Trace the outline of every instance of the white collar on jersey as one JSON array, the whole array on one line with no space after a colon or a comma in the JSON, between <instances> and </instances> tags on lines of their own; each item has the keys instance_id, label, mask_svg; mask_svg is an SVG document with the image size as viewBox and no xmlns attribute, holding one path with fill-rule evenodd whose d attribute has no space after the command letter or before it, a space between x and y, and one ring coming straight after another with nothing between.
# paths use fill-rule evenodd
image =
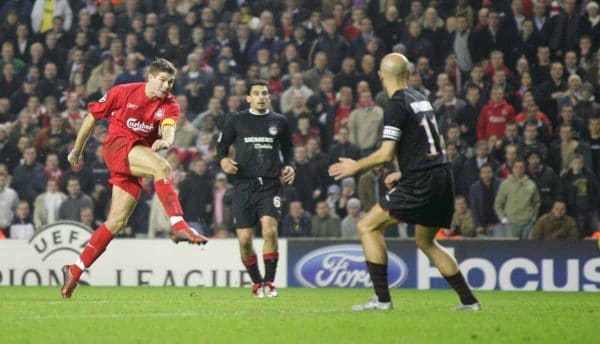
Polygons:
<instances>
[{"instance_id":1,"label":"white collar on jersey","mask_svg":"<svg viewBox=\"0 0 600 344\"><path fill-rule=\"evenodd\" d=\"M258 113L254 111L250 108L249 111L251 114L261 116L261 115L265 115L269 113L269 111L268 108L266 112L261 114L262 113Z\"/></svg>"}]
</instances>

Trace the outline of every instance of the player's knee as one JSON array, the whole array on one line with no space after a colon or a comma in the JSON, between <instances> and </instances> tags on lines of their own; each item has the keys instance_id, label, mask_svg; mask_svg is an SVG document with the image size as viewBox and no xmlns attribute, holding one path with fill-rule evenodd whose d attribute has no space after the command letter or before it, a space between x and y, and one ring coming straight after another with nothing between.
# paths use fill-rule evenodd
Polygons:
<instances>
[{"instance_id":1,"label":"player's knee","mask_svg":"<svg viewBox=\"0 0 600 344\"><path fill-rule=\"evenodd\" d=\"M243 234L238 234L238 239L239 243L242 248L247 248L252 246L252 235L247 233L241 233Z\"/></svg>"},{"instance_id":2,"label":"player's knee","mask_svg":"<svg viewBox=\"0 0 600 344\"><path fill-rule=\"evenodd\" d=\"M265 239L274 240L277 238L277 227L276 225L274 226L265 226L262 231L264 240Z\"/></svg>"}]
</instances>

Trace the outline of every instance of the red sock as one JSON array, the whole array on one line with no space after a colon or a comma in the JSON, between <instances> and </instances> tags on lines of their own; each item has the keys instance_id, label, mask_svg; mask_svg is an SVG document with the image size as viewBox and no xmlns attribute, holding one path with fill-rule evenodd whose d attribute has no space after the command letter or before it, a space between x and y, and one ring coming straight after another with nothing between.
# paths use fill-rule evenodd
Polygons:
<instances>
[{"instance_id":1,"label":"red sock","mask_svg":"<svg viewBox=\"0 0 600 344\"><path fill-rule=\"evenodd\" d=\"M162 204L166 214L170 217L175 216L183 216L183 211L179 201L178 196L173 187L173 182L171 178L166 178L161 180L155 181L155 186L156 192Z\"/></svg>"},{"instance_id":2,"label":"red sock","mask_svg":"<svg viewBox=\"0 0 600 344\"><path fill-rule=\"evenodd\" d=\"M105 250L108 245L113 238L113 233L108 230L104 223L99 227L98 227L91 237L83 251L80 255L79 260L76 264L71 265L70 270L73 277L78 281L82 273L81 264L86 268L90 267L95 261Z\"/></svg>"}]
</instances>

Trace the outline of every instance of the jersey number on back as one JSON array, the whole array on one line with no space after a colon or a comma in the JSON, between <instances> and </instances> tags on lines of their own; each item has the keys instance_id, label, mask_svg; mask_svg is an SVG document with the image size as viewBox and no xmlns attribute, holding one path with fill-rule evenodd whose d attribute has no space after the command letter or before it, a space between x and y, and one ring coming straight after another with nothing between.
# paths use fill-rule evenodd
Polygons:
<instances>
[{"instance_id":1,"label":"jersey number on back","mask_svg":"<svg viewBox=\"0 0 600 344\"><path fill-rule=\"evenodd\" d=\"M444 148L444 144L439 134L437 123L435 116L431 116L429 119L426 115L423 115L421 120L419 124L423 127L426 134L429 145L429 150L428 157L434 157L440 154L440 152L445 155Z\"/></svg>"}]
</instances>

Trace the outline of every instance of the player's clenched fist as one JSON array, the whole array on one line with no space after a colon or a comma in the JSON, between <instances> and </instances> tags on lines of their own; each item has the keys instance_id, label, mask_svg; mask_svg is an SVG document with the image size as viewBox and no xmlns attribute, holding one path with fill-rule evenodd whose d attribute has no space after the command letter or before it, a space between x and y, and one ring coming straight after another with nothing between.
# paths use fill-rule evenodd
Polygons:
<instances>
[{"instance_id":1,"label":"player's clenched fist","mask_svg":"<svg viewBox=\"0 0 600 344\"><path fill-rule=\"evenodd\" d=\"M236 174L238 170L237 163L236 161L230 158L223 158L220 163L220 166L225 173L230 174Z\"/></svg>"},{"instance_id":2,"label":"player's clenched fist","mask_svg":"<svg viewBox=\"0 0 600 344\"><path fill-rule=\"evenodd\" d=\"M70 151L67 158L69 163L72 165L70 166L75 166L79 164L80 156L81 158L81 153L78 151L74 149Z\"/></svg>"},{"instance_id":3,"label":"player's clenched fist","mask_svg":"<svg viewBox=\"0 0 600 344\"><path fill-rule=\"evenodd\" d=\"M401 178L402 176L401 172L394 172L387 175L384 180L384 183L387 188L390 189L396 185Z\"/></svg>"},{"instance_id":4,"label":"player's clenched fist","mask_svg":"<svg viewBox=\"0 0 600 344\"><path fill-rule=\"evenodd\" d=\"M170 146L168 142L164 140L159 139L155 141L152 146L152 151L155 152L159 152L159 151L164 149L168 149Z\"/></svg>"}]
</instances>

